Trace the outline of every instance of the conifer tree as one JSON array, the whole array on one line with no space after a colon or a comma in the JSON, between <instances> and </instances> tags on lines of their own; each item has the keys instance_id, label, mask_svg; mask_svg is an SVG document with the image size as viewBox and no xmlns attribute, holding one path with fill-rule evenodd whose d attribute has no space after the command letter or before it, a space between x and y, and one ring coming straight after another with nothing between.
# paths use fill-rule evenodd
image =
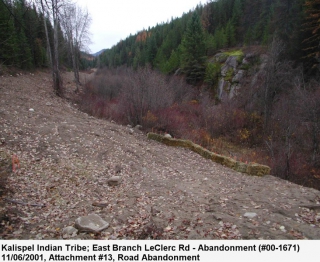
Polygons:
<instances>
[{"instance_id":1,"label":"conifer tree","mask_svg":"<svg viewBox=\"0 0 320 262\"><path fill-rule=\"evenodd\" d=\"M228 46L231 47L235 45L236 43L235 33L235 29L233 24L231 20L229 20L229 22L227 24L225 31L227 43Z\"/></svg>"},{"instance_id":2,"label":"conifer tree","mask_svg":"<svg viewBox=\"0 0 320 262\"><path fill-rule=\"evenodd\" d=\"M203 79L205 72L206 51L205 48L205 35L201 23L199 16L196 12L194 12L191 19L189 23L181 45L181 66L186 76L187 81L191 84L195 84L199 81Z\"/></svg>"},{"instance_id":3,"label":"conifer tree","mask_svg":"<svg viewBox=\"0 0 320 262\"><path fill-rule=\"evenodd\" d=\"M156 56L157 52L156 38L152 34L152 36L148 38L147 45L147 61L150 63L153 68L154 65L154 60Z\"/></svg>"},{"instance_id":4,"label":"conifer tree","mask_svg":"<svg viewBox=\"0 0 320 262\"><path fill-rule=\"evenodd\" d=\"M320 0L309 0L305 2L306 11L305 9L306 18L306 22L304 25L304 31L307 36L304 42L305 46L304 50L305 52L305 56L306 66L310 68L312 72L319 75L320 69Z\"/></svg>"},{"instance_id":5,"label":"conifer tree","mask_svg":"<svg viewBox=\"0 0 320 262\"><path fill-rule=\"evenodd\" d=\"M0 61L7 65L16 65L14 66L18 65L16 64L18 60L16 56L18 48L17 43L17 38L16 31L14 26L14 22L13 18L8 9L9 4L5 1L0 1Z\"/></svg>"}]
</instances>

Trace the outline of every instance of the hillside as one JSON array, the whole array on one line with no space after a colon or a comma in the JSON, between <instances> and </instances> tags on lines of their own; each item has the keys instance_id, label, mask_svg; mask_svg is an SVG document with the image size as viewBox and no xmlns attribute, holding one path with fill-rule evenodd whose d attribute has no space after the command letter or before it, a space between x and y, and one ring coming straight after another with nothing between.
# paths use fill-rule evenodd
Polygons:
<instances>
[{"instance_id":1,"label":"hillside","mask_svg":"<svg viewBox=\"0 0 320 262\"><path fill-rule=\"evenodd\" d=\"M98 56L107 50L108 49L103 49L97 52L92 54L93 57L97 57Z\"/></svg>"},{"instance_id":2,"label":"hillside","mask_svg":"<svg viewBox=\"0 0 320 262\"><path fill-rule=\"evenodd\" d=\"M186 149L170 147L147 139L144 133L136 129L92 117L78 110L76 105L55 96L52 90L49 73L39 72L34 74L24 73L13 76L5 75L1 77L0 88L0 132L1 144L0 151L10 155L16 154L20 162L20 166L15 173L11 173L6 184L7 191L0 200L2 219L0 235L2 239L59 239L64 238L87 239L95 238L102 239L148 239L152 238L171 239L320 239L320 192L314 189L306 188L271 176L259 177L251 177L216 164ZM65 227L74 226L76 218L93 213L98 214L111 225L99 234L79 233L75 235L67 235ZM71 73L66 73L63 77L68 92L74 89ZM115 174L122 178L119 186L108 186L108 179ZM83 79L89 79L91 75L83 75Z\"/></svg>"}]
</instances>

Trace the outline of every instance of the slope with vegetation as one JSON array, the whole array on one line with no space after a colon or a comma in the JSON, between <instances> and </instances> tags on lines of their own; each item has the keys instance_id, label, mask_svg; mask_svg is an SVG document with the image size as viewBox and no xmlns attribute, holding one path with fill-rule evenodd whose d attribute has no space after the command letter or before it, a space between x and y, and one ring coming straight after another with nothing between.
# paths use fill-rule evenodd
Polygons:
<instances>
[{"instance_id":1,"label":"slope with vegetation","mask_svg":"<svg viewBox=\"0 0 320 262\"><path fill-rule=\"evenodd\" d=\"M260 1L244 0L218 0L196 8L183 16L132 35L100 55L99 60L102 73L98 73L95 80L88 84L83 102L83 108L98 116L132 124L141 124L148 130L167 132L179 138L189 139L210 149L246 161L257 162L271 166L273 175L304 185L320 189L320 127L319 118L320 112L319 65L319 1L313 0L264 0Z\"/></svg>"}]
</instances>

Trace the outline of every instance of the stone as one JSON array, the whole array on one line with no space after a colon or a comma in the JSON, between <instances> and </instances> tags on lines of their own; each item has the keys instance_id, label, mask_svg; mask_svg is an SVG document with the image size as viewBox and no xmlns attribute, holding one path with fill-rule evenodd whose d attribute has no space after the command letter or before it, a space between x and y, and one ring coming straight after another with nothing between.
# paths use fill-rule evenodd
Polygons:
<instances>
[{"instance_id":1,"label":"stone","mask_svg":"<svg viewBox=\"0 0 320 262\"><path fill-rule=\"evenodd\" d=\"M228 57L228 55L224 53L219 53L215 55L213 59L214 60L208 61L211 63L216 63L214 62L222 63L226 62L226 61Z\"/></svg>"},{"instance_id":2,"label":"stone","mask_svg":"<svg viewBox=\"0 0 320 262\"><path fill-rule=\"evenodd\" d=\"M224 78L221 78L219 81L218 87L218 91L217 95L219 99L223 99L222 98L224 95L225 91L230 89L230 84L229 82L224 80Z\"/></svg>"},{"instance_id":3,"label":"stone","mask_svg":"<svg viewBox=\"0 0 320 262\"><path fill-rule=\"evenodd\" d=\"M165 134L164 137L167 138L171 138L173 137L169 134Z\"/></svg>"},{"instance_id":4,"label":"stone","mask_svg":"<svg viewBox=\"0 0 320 262\"><path fill-rule=\"evenodd\" d=\"M282 232L286 232L287 231L284 226L280 226L279 228Z\"/></svg>"},{"instance_id":5,"label":"stone","mask_svg":"<svg viewBox=\"0 0 320 262\"><path fill-rule=\"evenodd\" d=\"M109 186L115 186L119 185L121 181L121 177L119 176L112 176L107 182Z\"/></svg>"},{"instance_id":6,"label":"stone","mask_svg":"<svg viewBox=\"0 0 320 262\"><path fill-rule=\"evenodd\" d=\"M110 204L107 202L94 202L93 201L92 206L94 206L102 208L106 207Z\"/></svg>"},{"instance_id":7,"label":"stone","mask_svg":"<svg viewBox=\"0 0 320 262\"><path fill-rule=\"evenodd\" d=\"M116 165L115 168L115 173L119 174L120 172L121 174L122 169L121 165Z\"/></svg>"},{"instance_id":8,"label":"stone","mask_svg":"<svg viewBox=\"0 0 320 262\"><path fill-rule=\"evenodd\" d=\"M175 71L174 75L176 76L181 74L182 70L183 69L179 68Z\"/></svg>"},{"instance_id":9,"label":"stone","mask_svg":"<svg viewBox=\"0 0 320 262\"><path fill-rule=\"evenodd\" d=\"M250 218L251 219L257 216L257 214L252 212L246 212L244 215L244 217Z\"/></svg>"},{"instance_id":10,"label":"stone","mask_svg":"<svg viewBox=\"0 0 320 262\"><path fill-rule=\"evenodd\" d=\"M257 57L257 53L253 52L249 53L248 52L245 56L246 59L248 60L253 59Z\"/></svg>"},{"instance_id":11,"label":"stone","mask_svg":"<svg viewBox=\"0 0 320 262\"><path fill-rule=\"evenodd\" d=\"M251 63L246 59L248 58L243 58L242 63L243 65L247 65Z\"/></svg>"},{"instance_id":12,"label":"stone","mask_svg":"<svg viewBox=\"0 0 320 262\"><path fill-rule=\"evenodd\" d=\"M243 77L244 75L244 70L239 70L235 76L233 77L232 82L235 83L239 83Z\"/></svg>"},{"instance_id":13,"label":"stone","mask_svg":"<svg viewBox=\"0 0 320 262\"><path fill-rule=\"evenodd\" d=\"M129 134L132 134L130 135L134 134L134 129L132 128L129 129Z\"/></svg>"},{"instance_id":14,"label":"stone","mask_svg":"<svg viewBox=\"0 0 320 262\"><path fill-rule=\"evenodd\" d=\"M31 108L30 107L29 112L34 112L34 110L35 109Z\"/></svg>"},{"instance_id":15,"label":"stone","mask_svg":"<svg viewBox=\"0 0 320 262\"><path fill-rule=\"evenodd\" d=\"M69 226L67 227L62 230L63 238L67 238L76 236L78 232L79 231L75 228L71 226Z\"/></svg>"},{"instance_id":16,"label":"stone","mask_svg":"<svg viewBox=\"0 0 320 262\"><path fill-rule=\"evenodd\" d=\"M230 88L229 95L229 99L231 99L236 96L237 96L239 92L238 91L241 87L241 85L239 84L233 84Z\"/></svg>"},{"instance_id":17,"label":"stone","mask_svg":"<svg viewBox=\"0 0 320 262\"><path fill-rule=\"evenodd\" d=\"M222 76L226 76L226 75L230 68L231 69L236 70L237 68L238 63L237 61L238 57L236 56L229 56L224 65L221 69L221 74Z\"/></svg>"},{"instance_id":18,"label":"stone","mask_svg":"<svg viewBox=\"0 0 320 262\"><path fill-rule=\"evenodd\" d=\"M136 125L135 128L137 130L142 130L142 126L140 125Z\"/></svg>"},{"instance_id":19,"label":"stone","mask_svg":"<svg viewBox=\"0 0 320 262\"><path fill-rule=\"evenodd\" d=\"M77 218L75 222L75 227L81 232L87 232L98 233L109 227L109 223L102 219L99 215L95 214L90 214L90 215Z\"/></svg>"}]
</instances>

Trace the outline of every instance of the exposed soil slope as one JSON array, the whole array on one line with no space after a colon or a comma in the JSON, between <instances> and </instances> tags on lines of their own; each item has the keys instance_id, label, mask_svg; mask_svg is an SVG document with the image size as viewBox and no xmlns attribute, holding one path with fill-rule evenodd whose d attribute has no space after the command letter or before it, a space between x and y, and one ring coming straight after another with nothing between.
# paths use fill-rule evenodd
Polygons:
<instances>
[{"instance_id":1,"label":"exposed soil slope","mask_svg":"<svg viewBox=\"0 0 320 262\"><path fill-rule=\"evenodd\" d=\"M7 76L0 77L0 126L1 150L18 156L21 167L14 173L10 174L7 186L9 191L2 199L2 208L7 214L6 220L1 223L1 239L61 239L63 228L74 225L75 219L80 216L96 213L110 223L110 227L99 234L80 233L73 238L129 239L133 238L188 239L320 239L320 191L302 187L271 176L253 177L237 172L205 159L199 155L186 149L170 147L148 139L143 132L91 117L77 109L76 105L55 96L52 91L49 73L39 72L34 75L26 74L13 77ZM108 178L116 174L122 177L122 182L119 186L109 187L107 183ZM69 92L74 88L70 73L64 75L64 82Z\"/></svg>"}]
</instances>

